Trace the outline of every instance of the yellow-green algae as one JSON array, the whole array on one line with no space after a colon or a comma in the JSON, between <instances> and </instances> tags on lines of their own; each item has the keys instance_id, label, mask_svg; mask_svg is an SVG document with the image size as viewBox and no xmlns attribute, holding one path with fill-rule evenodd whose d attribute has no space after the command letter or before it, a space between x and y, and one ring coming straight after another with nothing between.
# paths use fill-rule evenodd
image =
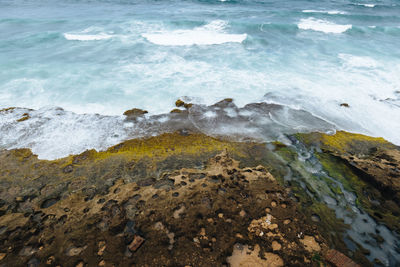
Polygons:
<instances>
[{"instance_id":1,"label":"yellow-green algae","mask_svg":"<svg viewBox=\"0 0 400 267\"><path fill-rule=\"evenodd\" d=\"M227 149L230 153L237 154L244 157L244 154L239 152L238 147L243 146L243 143L224 141L201 134L196 133L187 135L182 135L178 133L165 133L158 136L140 139L132 139L111 147L105 151L97 152L93 150L89 155L89 159L99 160L119 155L130 159L131 160L137 160L141 158L148 157L155 161L161 160L169 156L186 154L195 155L206 153L221 151Z\"/></svg>"},{"instance_id":2,"label":"yellow-green algae","mask_svg":"<svg viewBox=\"0 0 400 267\"><path fill-rule=\"evenodd\" d=\"M307 134L300 133L295 136L308 145L319 145L321 149L333 151L339 153L351 153L355 150L365 150L375 146L383 147L391 149L397 147L391 143L380 137L372 137L360 134L353 133L342 131L337 131L334 135L330 135L318 132Z\"/></svg>"},{"instance_id":3,"label":"yellow-green algae","mask_svg":"<svg viewBox=\"0 0 400 267\"><path fill-rule=\"evenodd\" d=\"M357 197L356 204L361 207L371 216L376 220L385 224L391 229L400 233L400 218L397 213L400 211L399 207L386 199L384 195L374 186L360 176L360 172L357 172L355 168L344 159L356 155L363 157L370 156L371 152L379 148L385 150L398 149L398 147L382 138L373 137L341 131L337 131L335 135L330 135L321 133L301 134L297 134L296 137L307 145L320 147L324 153L316 152L315 155L328 175L341 182L344 188L348 191L355 193ZM378 200L380 205L373 201Z\"/></svg>"}]
</instances>

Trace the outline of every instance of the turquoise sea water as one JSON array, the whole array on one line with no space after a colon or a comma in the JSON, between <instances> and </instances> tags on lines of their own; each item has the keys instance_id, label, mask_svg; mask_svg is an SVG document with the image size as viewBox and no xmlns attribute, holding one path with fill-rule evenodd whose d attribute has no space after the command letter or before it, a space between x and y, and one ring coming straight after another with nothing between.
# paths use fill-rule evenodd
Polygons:
<instances>
[{"instance_id":1,"label":"turquoise sea water","mask_svg":"<svg viewBox=\"0 0 400 267\"><path fill-rule=\"evenodd\" d=\"M86 1L0 0L0 108L14 106L37 109L53 106L77 113L98 113L106 115L117 115L133 107L148 109L152 114L168 112L178 97L187 96L194 102L210 104L231 96L239 106L252 102L267 101L304 109L334 124L339 128L384 137L400 145L400 17L400 0L370 1L355 0L325 1L242 1L236 0L216 1ZM339 107L340 103L348 103L350 108Z\"/></svg>"}]
</instances>

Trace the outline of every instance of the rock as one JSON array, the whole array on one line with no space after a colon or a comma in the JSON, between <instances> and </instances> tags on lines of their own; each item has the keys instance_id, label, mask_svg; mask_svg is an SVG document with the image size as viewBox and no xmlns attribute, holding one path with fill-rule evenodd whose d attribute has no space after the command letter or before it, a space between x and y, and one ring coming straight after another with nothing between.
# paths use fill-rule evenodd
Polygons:
<instances>
[{"instance_id":1,"label":"rock","mask_svg":"<svg viewBox=\"0 0 400 267\"><path fill-rule=\"evenodd\" d=\"M99 249L97 254L100 256L101 256L103 255L106 248L106 244L105 241L100 241L98 245L98 247Z\"/></svg>"},{"instance_id":2,"label":"rock","mask_svg":"<svg viewBox=\"0 0 400 267\"><path fill-rule=\"evenodd\" d=\"M142 245L145 240L145 239L138 235L135 235L132 242L128 245L128 249L132 252L134 252Z\"/></svg>"},{"instance_id":3,"label":"rock","mask_svg":"<svg viewBox=\"0 0 400 267\"><path fill-rule=\"evenodd\" d=\"M131 117L141 116L148 113L148 111L140 109L134 108L126 111L122 114L129 117Z\"/></svg>"},{"instance_id":4,"label":"rock","mask_svg":"<svg viewBox=\"0 0 400 267\"><path fill-rule=\"evenodd\" d=\"M65 173L69 173L73 171L73 166L71 165L67 165L67 166L63 168L63 172Z\"/></svg>"},{"instance_id":5,"label":"rock","mask_svg":"<svg viewBox=\"0 0 400 267\"><path fill-rule=\"evenodd\" d=\"M20 256L30 256L34 254L39 250L30 246L27 246L23 248L19 253Z\"/></svg>"},{"instance_id":6,"label":"rock","mask_svg":"<svg viewBox=\"0 0 400 267\"><path fill-rule=\"evenodd\" d=\"M348 103L341 103L340 106L343 107L349 108L350 107Z\"/></svg>"},{"instance_id":7,"label":"rock","mask_svg":"<svg viewBox=\"0 0 400 267\"><path fill-rule=\"evenodd\" d=\"M41 204L41 208L48 208L52 206L58 202L58 199L56 198L49 198L51 199L47 199Z\"/></svg>"},{"instance_id":8,"label":"rock","mask_svg":"<svg viewBox=\"0 0 400 267\"><path fill-rule=\"evenodd\" d=\"M280 250L282 247L280 243L274 240L272 243L272 247L273 251Z\"/></svg>"},{"instance_id":9,"label":"rock","mask_svg":"<svg viewBox=\"0 0 400 267\"><path fill-rule=\"evenodd\" d=\"M0 263L6 266L26 266L27 258L17 255L24 246L44 246L34 256L39 259L41 266L53 260L52 265L75 266L81 260L81 266L115 265L120 266L182 266L224 266L227 257L239 240L244 244L252 244L248 249L254 256L253 260L262 264L283 263L287 266L300 265L304 262L311 261L312 253L307 252L296 235L301 231L308 235L321 236L320 232L307 223L310 217L303 214L293 202L283 186L273 179L267 168L257 167L242 168L238 159L244 159L243 166L255 166L269 162L262 160L253 165L255 156L265 149L265 144L247 143L231 143L193 133L187 136L174 133L146 139L133 139L101 152L91 151L86 154L85 159L72 163L74 169L73 173L65 173L61 170L75 159L74 155L53 161L42 161L29 154L27 161L24 153L15 156L8 151L0 153L0 162L6 171L0 171L0 181L5 189L0 191L0 197L5 203L0 209L7 208L7 212L0 216L0 251L8 254ZM33 216L8 208L10 204L15 205L16 196L26 196L35 205ZM13 189L5 183L11 176L20 187ZM318 237L322 251L327 247L326 240ZM59 201L41 206L44 201L55 198ZM254 252L257 243L260 250L261 256ZM274 208L270 206L272 199L278 204ZM284 221L289 218L293 221L286 225ZM37 163L39 168L31 169ZM25 188L37 191L27 192ZM172 196L175 192L180 194L176 197ZM30 195L38 196L31 200ZM134 161L133 167L127 165ZM247 227L254 221L253 227ZM217 193L223 189L224 194Z\"/></svg>"},{"instance_id":10,"label":"rock","mask_svg":"<svg viewBox=\"0 0 400 267\"><path fill-rule=\"evenodd\" d=\"M192 107L194 105L191 103L185 103L184 106L184 108L188 109Z\"/></svg>"},{"instance_id":11,"label":"rock","mask_svg":"<svg viewBox=\"0 0 400 267\"><path fill-rule=\"evenodd\" d=\"M284 262L280 256L272 253L264 253L264 259L259 258L260 248L257 244L252 251L247 245L235 244L233 251L232 256L228 257L227 261L231 267L243 267L248 266L261 267L265 266L266 267L277 267L284 266Z\"/></svg>"},{"instance_id":12,"label":"rock","mask_svg":"<svg viewBox=\"0 0 400 267\"><path fill-rule=\"evenodd\" d=\"M179 109L174 109L169 112L171 113L183 113L183 110Z\"/></svg>"},{"instance_id":13,"label":"rock","mask_svg":"<svg viewBox=\"0 0 400 267\"><path fill-rule=\"evenodd\" d=\"M310 252L315 252L313 251L319 252L321 249L320 245L316 242L315 238L311 236L305 235L303 239L300 239L300 241L304 246L306 250Z\"/></svg>"},{"instance_id":14,"label":"rock","mask_svg":"<svg viewBox=\"0 0 400 267\"><path fill-rule=\"evenodd\" d=\"M21 118L17 120L17 122L21 122L29 119L30 117L28 113L24 113Z\"/></svg>"},{"instance_id":15,"label":"rock","mask_svg":"<svg viewBox=\"0 0 400 267\"><path fill-rule=\"evenodd\" d=\"M173 212L173 216L175 219L179 219L181 215L185 210L185 206L183 205L177 209Z\"/></svg>"},{"instance_id":16,"label":"rock","mask_svg":"<svg viewBox=\"0 0 400 267\"><path fill-rule=\"evenodd\" d=\"M325 258L329 263L333 264L334 267L360 267L360 265L359 265L354 262L349 258L340 252L336 250L331 249L326 253Z\"/></svg>"},{"instance_id":17,"label":"rock","mask_svg":"<svg viewBox=\"0 0 400 267\"><path fill-rule=\"evenodd\" d=\"M85 247L71 247L67 250L66 255L69 256L76 256L81 254L83 250L85 250L87 246L83 246Z\"/></svg>"},{"instance_id":18,"label":"rock","mask_svg":"<svg viewBox=\"0 0 400 267\"><path fill-rule=\"evenodd\" d=\"M316 214L312 214L311 216L311 220L314 222L320 222L321 221L320 216Z\"/></svg>"},{"instance_id":19,"label":"rock","mask_svg":"<svg viewBox=\"0 0 400 267\"><path fill-rule=\"evenodd\" d=\"M185 102L179 99L175 102L176 107L181 107L185 105Z\"/></svg>"},{"instance_id":20,"label":"rock","mask_svg":"<svg viewBox=\"0 0 400 267\"><path fill-rule=\"evenodd\" d=\"M35 267L39 266L40 262L37 258L32 258L28 261L27 266L30 267Z\"/></svg>"},{"instance_id":21,"label":"rock","mask_svg":"<svg viewBox=\"0 0 400 267\"><path fill-rule=\"evenodd\" d=\"M54 256L50 256L47 260L46 263L47 265L51 265L54 264L55 260L55 257Z\"/></svg>"},{"instance_id":22,"label":"rock","mask_svg":"<svg viewBox=\"0 0 400 267\"><path fill-rule=\"evenodd\" d=\"M352 188L357 197L357 201L367 213L377 221L386 225L392 230L396 230L400 234L400 190L400 148L382 138L376 138L358 134L349 133L342 131L338 131L333 135L317 133L298 135L299 139L305 143L308 147L317 146L323 151L317 155L324 169L332 177L336 179L341 179L344 184L345 188Z\"/></svg>"}]
</instances>

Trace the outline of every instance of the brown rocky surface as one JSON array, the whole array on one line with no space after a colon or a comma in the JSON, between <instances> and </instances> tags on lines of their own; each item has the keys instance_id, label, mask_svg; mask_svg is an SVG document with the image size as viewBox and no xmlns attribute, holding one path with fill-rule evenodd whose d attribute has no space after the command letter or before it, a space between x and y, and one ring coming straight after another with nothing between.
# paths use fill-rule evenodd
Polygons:
<instances>
[{"instance_id":1,"label":"brown rocky surface","mask_svg":"<svg viewBox=\"0 0 400 267\"><path fill-rule=\"evenodd\" d=\"M239 163L231 158L225 152L214 157L202 168L186 168L164 173L161 179L130 182L119 179L105 192L93 195L89 198L80 190L74 191L47 205L28 205L31 211L23 211L18 207L0 217L1 239L0 248L1 266L200 266L217 265L246 266L253 261L258 266L318 266L319 262L313 260L314 254L323 254L328 248L326 243L316 228L306 223L304 216L299 212L296 205L288 196L286 191L264 167L240 168ZM29 198L22 197L26 202Z\"/></svg>"},{"instance_id":2,"label":"brown rocky surface","mask_svg":"<svg viewBox=\"0 0 400 267\"><path fill-rule=\"evenodd\" d=\"M284 184L283 179L289 165L294 175L308 175L301 172L298 154L294 149L278 142L266 145L261 143L226 141L187 131L181 131L149 138L129 140L101 152L93 150L52 161L40 160L28 149L0 150L0 266L225 266L319 266L323 264L339 266L341 261L355 265L351 258L365 266L372 266L363 254L368 255L369 251L361 249L349 252L342 240L344 223L336 218L335 212L313 198L311 185L306 184L306 188L296 185L296 181ZM311 147L317 147L315 154L324 171L342 183L345 189L356 194L359 206L392 229L397 229L399 217L394 215L398 206L394 196L386 196L384 187L373 182L373 178L390 181L392 189L397 187L389 174L397 169L386 169L398 162L398 147L378 139L338 132L334 137L315 133L296 137ZM341 251L335 257L326 253L330 247ZM341 196L342 191L332 186L327 189ZM363 170L362 163L371 167ZM382 208L375 206L378 200Z\"/></svg>"}]
</instances>

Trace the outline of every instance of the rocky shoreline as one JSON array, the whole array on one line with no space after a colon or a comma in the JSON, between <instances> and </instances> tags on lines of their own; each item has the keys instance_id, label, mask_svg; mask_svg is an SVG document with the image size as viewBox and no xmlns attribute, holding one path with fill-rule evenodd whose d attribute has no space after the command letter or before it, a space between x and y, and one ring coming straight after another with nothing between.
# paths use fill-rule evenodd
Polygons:
<instances>
[{"instance_id":1,"label":"rocky shoreline","mask_svg":"<svg viewBox=\"0 0 400 267\"><path fill-rule=\"evenodd\" d=\"M327 199L335 199L337 207L342 199L354 196L354 205L378 224L387 227L395 237L399 231L399 179L400 148L381 139L341 132L331 136L319 133L288 135L293 145L288 146L279 142L265 143L227 141L188 131L180 131L147 138L129 140L101 152L93 150L52 161L40 160L28 149L4 150L0 152L0 266L260 266L358 266L396 266L398 243L383 258L367 247L371 245L384 251L388 239L378 231L364 243L357 239L353 229ZM351 212L352 206L346 204L342 206ZM321 169L311 171L316 166Z\"/></svg>"}]
</instances>

